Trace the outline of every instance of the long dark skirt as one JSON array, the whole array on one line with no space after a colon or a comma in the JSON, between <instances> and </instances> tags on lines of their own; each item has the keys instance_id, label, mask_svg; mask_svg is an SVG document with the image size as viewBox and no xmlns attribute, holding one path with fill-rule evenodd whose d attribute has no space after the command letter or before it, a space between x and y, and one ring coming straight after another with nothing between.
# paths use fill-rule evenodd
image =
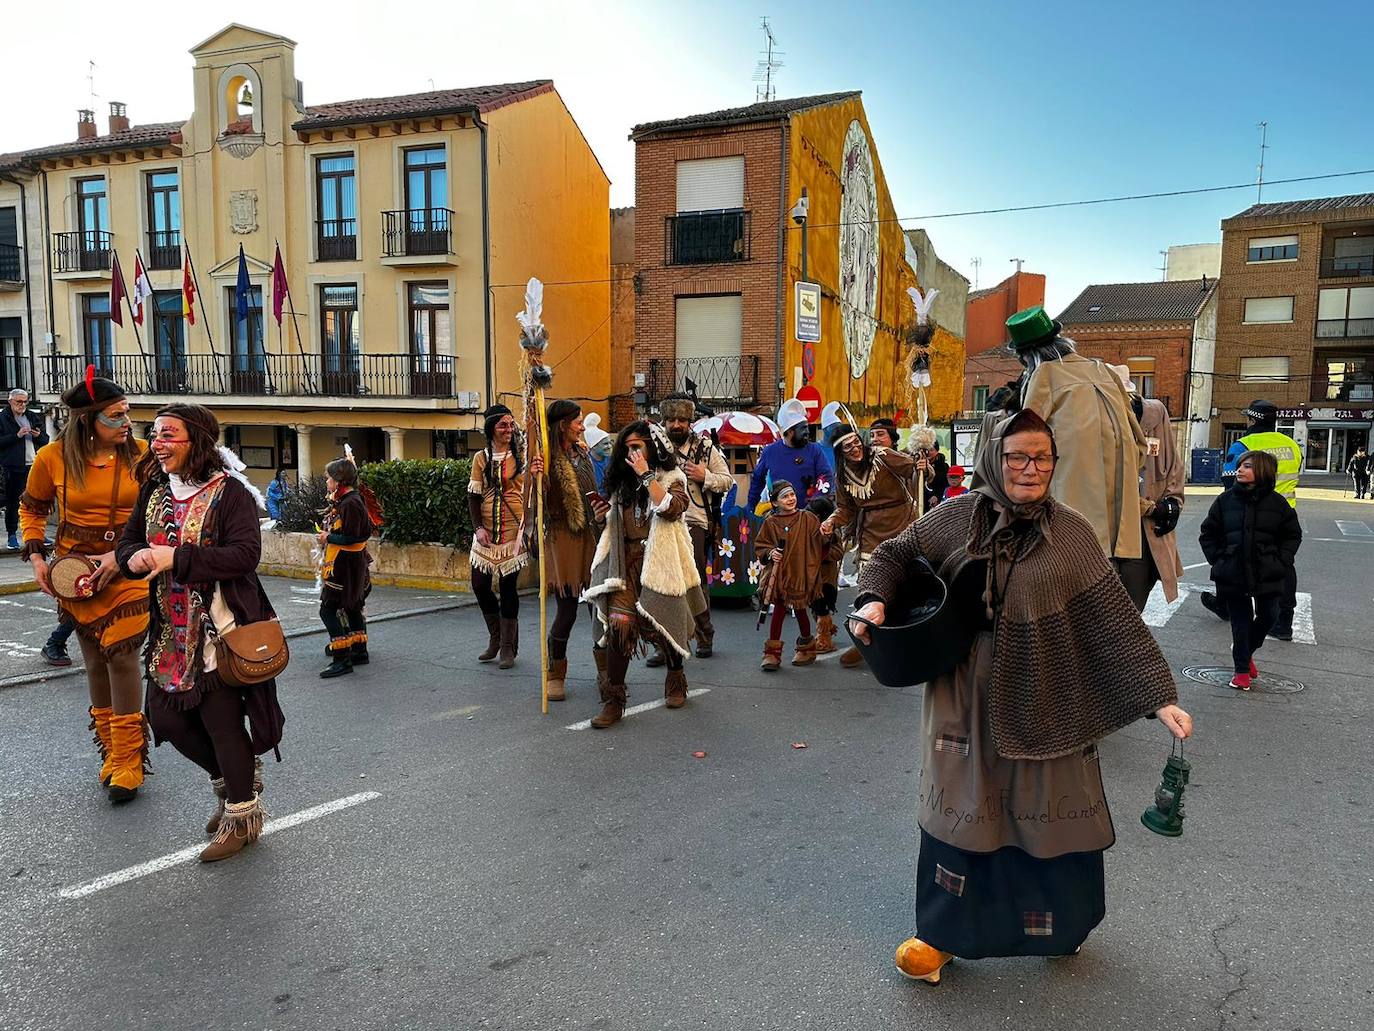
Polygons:
<instances>
[{"instance_id":1,"label":"long dark skirt","mask_svg":"<svg viewBox=\"0 0 1374 1031\"><path fill-rule=\"evenodd\" d=\"M1080 945L1105 916L1105 890L1102 851L1070 853L1053 859L1038 859L1011 845L990 853L965 852L943 843L922 830L917 873L917 936L929 945L962 958L1069 954Z\"/></svg>"}]
</instances>

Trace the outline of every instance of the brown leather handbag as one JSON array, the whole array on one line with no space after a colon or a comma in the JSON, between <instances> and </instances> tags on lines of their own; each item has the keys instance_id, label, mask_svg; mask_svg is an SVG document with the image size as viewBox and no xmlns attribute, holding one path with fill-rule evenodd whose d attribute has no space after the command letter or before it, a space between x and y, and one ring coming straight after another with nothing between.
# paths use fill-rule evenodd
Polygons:
<instances>
[{"instance_id":1,"label":"brown leather handbag","mask_svg":"<svg viewBox=\"0 0 1374 1031\"><path fill-rule=\"evenodd\" d=\"M250 686L270 680L284 671L289 661L289 647L278 619L269 619L236 627L216 638L216 669L222 681L233 686Z\"/></svg>"}]
</instances>

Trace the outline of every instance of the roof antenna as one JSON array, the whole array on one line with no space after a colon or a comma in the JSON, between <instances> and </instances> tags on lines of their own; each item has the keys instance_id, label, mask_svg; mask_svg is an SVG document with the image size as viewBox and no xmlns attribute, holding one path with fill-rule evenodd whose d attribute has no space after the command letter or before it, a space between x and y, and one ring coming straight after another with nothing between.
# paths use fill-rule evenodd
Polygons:
<instances>
[{"instance_id":1,"label":"roof antenna","mask_svg":"<svg viewBox=\"0 0 1374 1031\"><path fill-rule=\"evenodd\" d=\"M96 64L93 59L88 61L88 85L90 100L90 107L93 112L96 106L95 101L97 95L94 88L94 73L96 68Z\"/></svg>"},{"instance_id":2,"label":"roof antenna","mask_svg":"<svg viewBox=\"0 0 1374 1031\"><path fill-rule=\"evenodd\" d=\"M779 58L785 53L777 48L777 42L766 16L761 19L761 27L765 35L766 47L760 51L760 59L757 64L753 79L756 84L756 102L764 102L776 99L776 71L785 65Z\"/></svg>"},{"instance_id":3,"label":"roof antenna","mask_svg":"<svg viewBox=\"0 0 1374 1031\"><path fill-rule=\"evenodd\" d=\"M1267 144L1267 121L1261 121L1257 126L1261 131L1260 158L1258 167L1257 188L1257 203L1262 202L1262 193L1264 178L1265 151L1268 149Z\"/></svg>"}]
</instances>

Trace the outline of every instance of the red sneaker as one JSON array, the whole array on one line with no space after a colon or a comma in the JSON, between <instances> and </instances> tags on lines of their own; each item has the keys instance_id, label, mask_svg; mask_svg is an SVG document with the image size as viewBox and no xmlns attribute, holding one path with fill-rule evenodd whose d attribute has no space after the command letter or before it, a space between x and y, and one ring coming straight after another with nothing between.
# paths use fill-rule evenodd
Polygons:
<instances>
[{"instance_id":1,"label":"red sneaker","mask_svg":"<svg viewBox=\"0 0 1374 1031\"><path fill-rule=\"evenodd\" d=\"M1251 676L1247 673L1238 673L1230 680L1230 686L1238 690L1247 691L1251 690Z\"/></svg>"},{"instance_id":2,"label":"red sneaker","mask_svg":"<svg viewBox=\"0 0 1374 1031\"><path fill-rule=\"evenodd\" d=\"M1249 676L1252 680L1258 678L1259 672L1253 659L1249 663Z\"/></svg>"}]
</instances>

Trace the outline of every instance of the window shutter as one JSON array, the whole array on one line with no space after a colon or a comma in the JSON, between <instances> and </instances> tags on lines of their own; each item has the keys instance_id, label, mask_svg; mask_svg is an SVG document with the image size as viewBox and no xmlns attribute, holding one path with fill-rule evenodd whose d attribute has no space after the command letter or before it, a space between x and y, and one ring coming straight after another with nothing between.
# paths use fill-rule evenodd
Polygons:
<instances>
[{"instance_id":1,"label":"window shutter","mask_svg":"<svg viewBox=\"0 0 1374 1031\"><path fill-rule=\"evenodd\" d=\"M1361 287L1349 289L1349 319L1365 319L1374 318L1374 287Z\"/></svg>"},{"instance_id":2,"label":"window shutter","mask_svg":"<svg viewBox=\"0 0 1374 1031\"><path fill-rule=\"evenodd\" d=\"M1250 238L1247 246L1251 249L1255 248L1297 246L1300 238L1296 235L1255 238Z\"/></svg>"},{"instance_id":3,"label":"window shutter","mask_svg":"<svg viewBox=\"0 0 1374 1031\"><path fill-rule=\"evenodd\" d=\"M737 397L739 390L739 364L742 330L742 295L721 295L704 297L681 297L676 300L676 389L685 389L685 379L689 377L696 381L703 397Z\"/></svg>"},{"instance_id":4,"label":"window shutter","mask_svg":"<svg viewBox=\"0 0 1374 1031\"><path fill-rule=\"evenodd\" d=\"M1293 317L1293 297L1280 297L1250 298L1245 300L1244 319L1245 323L1268 323L1291 322Z\"/></svg>"},{"instance_id":5,"label":"window shutter","mask_svg":"<svg viewBox=\"0 0 1374 1031\"><path fill-rule=\"evenodd\" d=\"M744 208L744 156L727 157L680 161L676 165L677 185L677 212L684 212L740 209Z\"/></svg>"},{"instance_id":6,"label":"window shutter","mask_svg":"<svg viewBox=\"0 0 1374 1031\"><path fill-rule=\"evenodd\" d=\"M1242 381L1248 380L1285 381L1289 380L1289 358L1285 356L1275 356L1271 357L1256 357L1242 358L1240 364L1240 377Z\"/></svg>"},{"instance_id":7,"label":"window shutter","mask_svg":"<svg viewBox=\"0 0 1374 1031\"><path fill-rule=\"evenodd\" d=\"M1346 309L1347 289L1322 289L1319 293L1318 320L1325 320L1344 319L1346 315Z\"/></svg>"}]
</instances>

